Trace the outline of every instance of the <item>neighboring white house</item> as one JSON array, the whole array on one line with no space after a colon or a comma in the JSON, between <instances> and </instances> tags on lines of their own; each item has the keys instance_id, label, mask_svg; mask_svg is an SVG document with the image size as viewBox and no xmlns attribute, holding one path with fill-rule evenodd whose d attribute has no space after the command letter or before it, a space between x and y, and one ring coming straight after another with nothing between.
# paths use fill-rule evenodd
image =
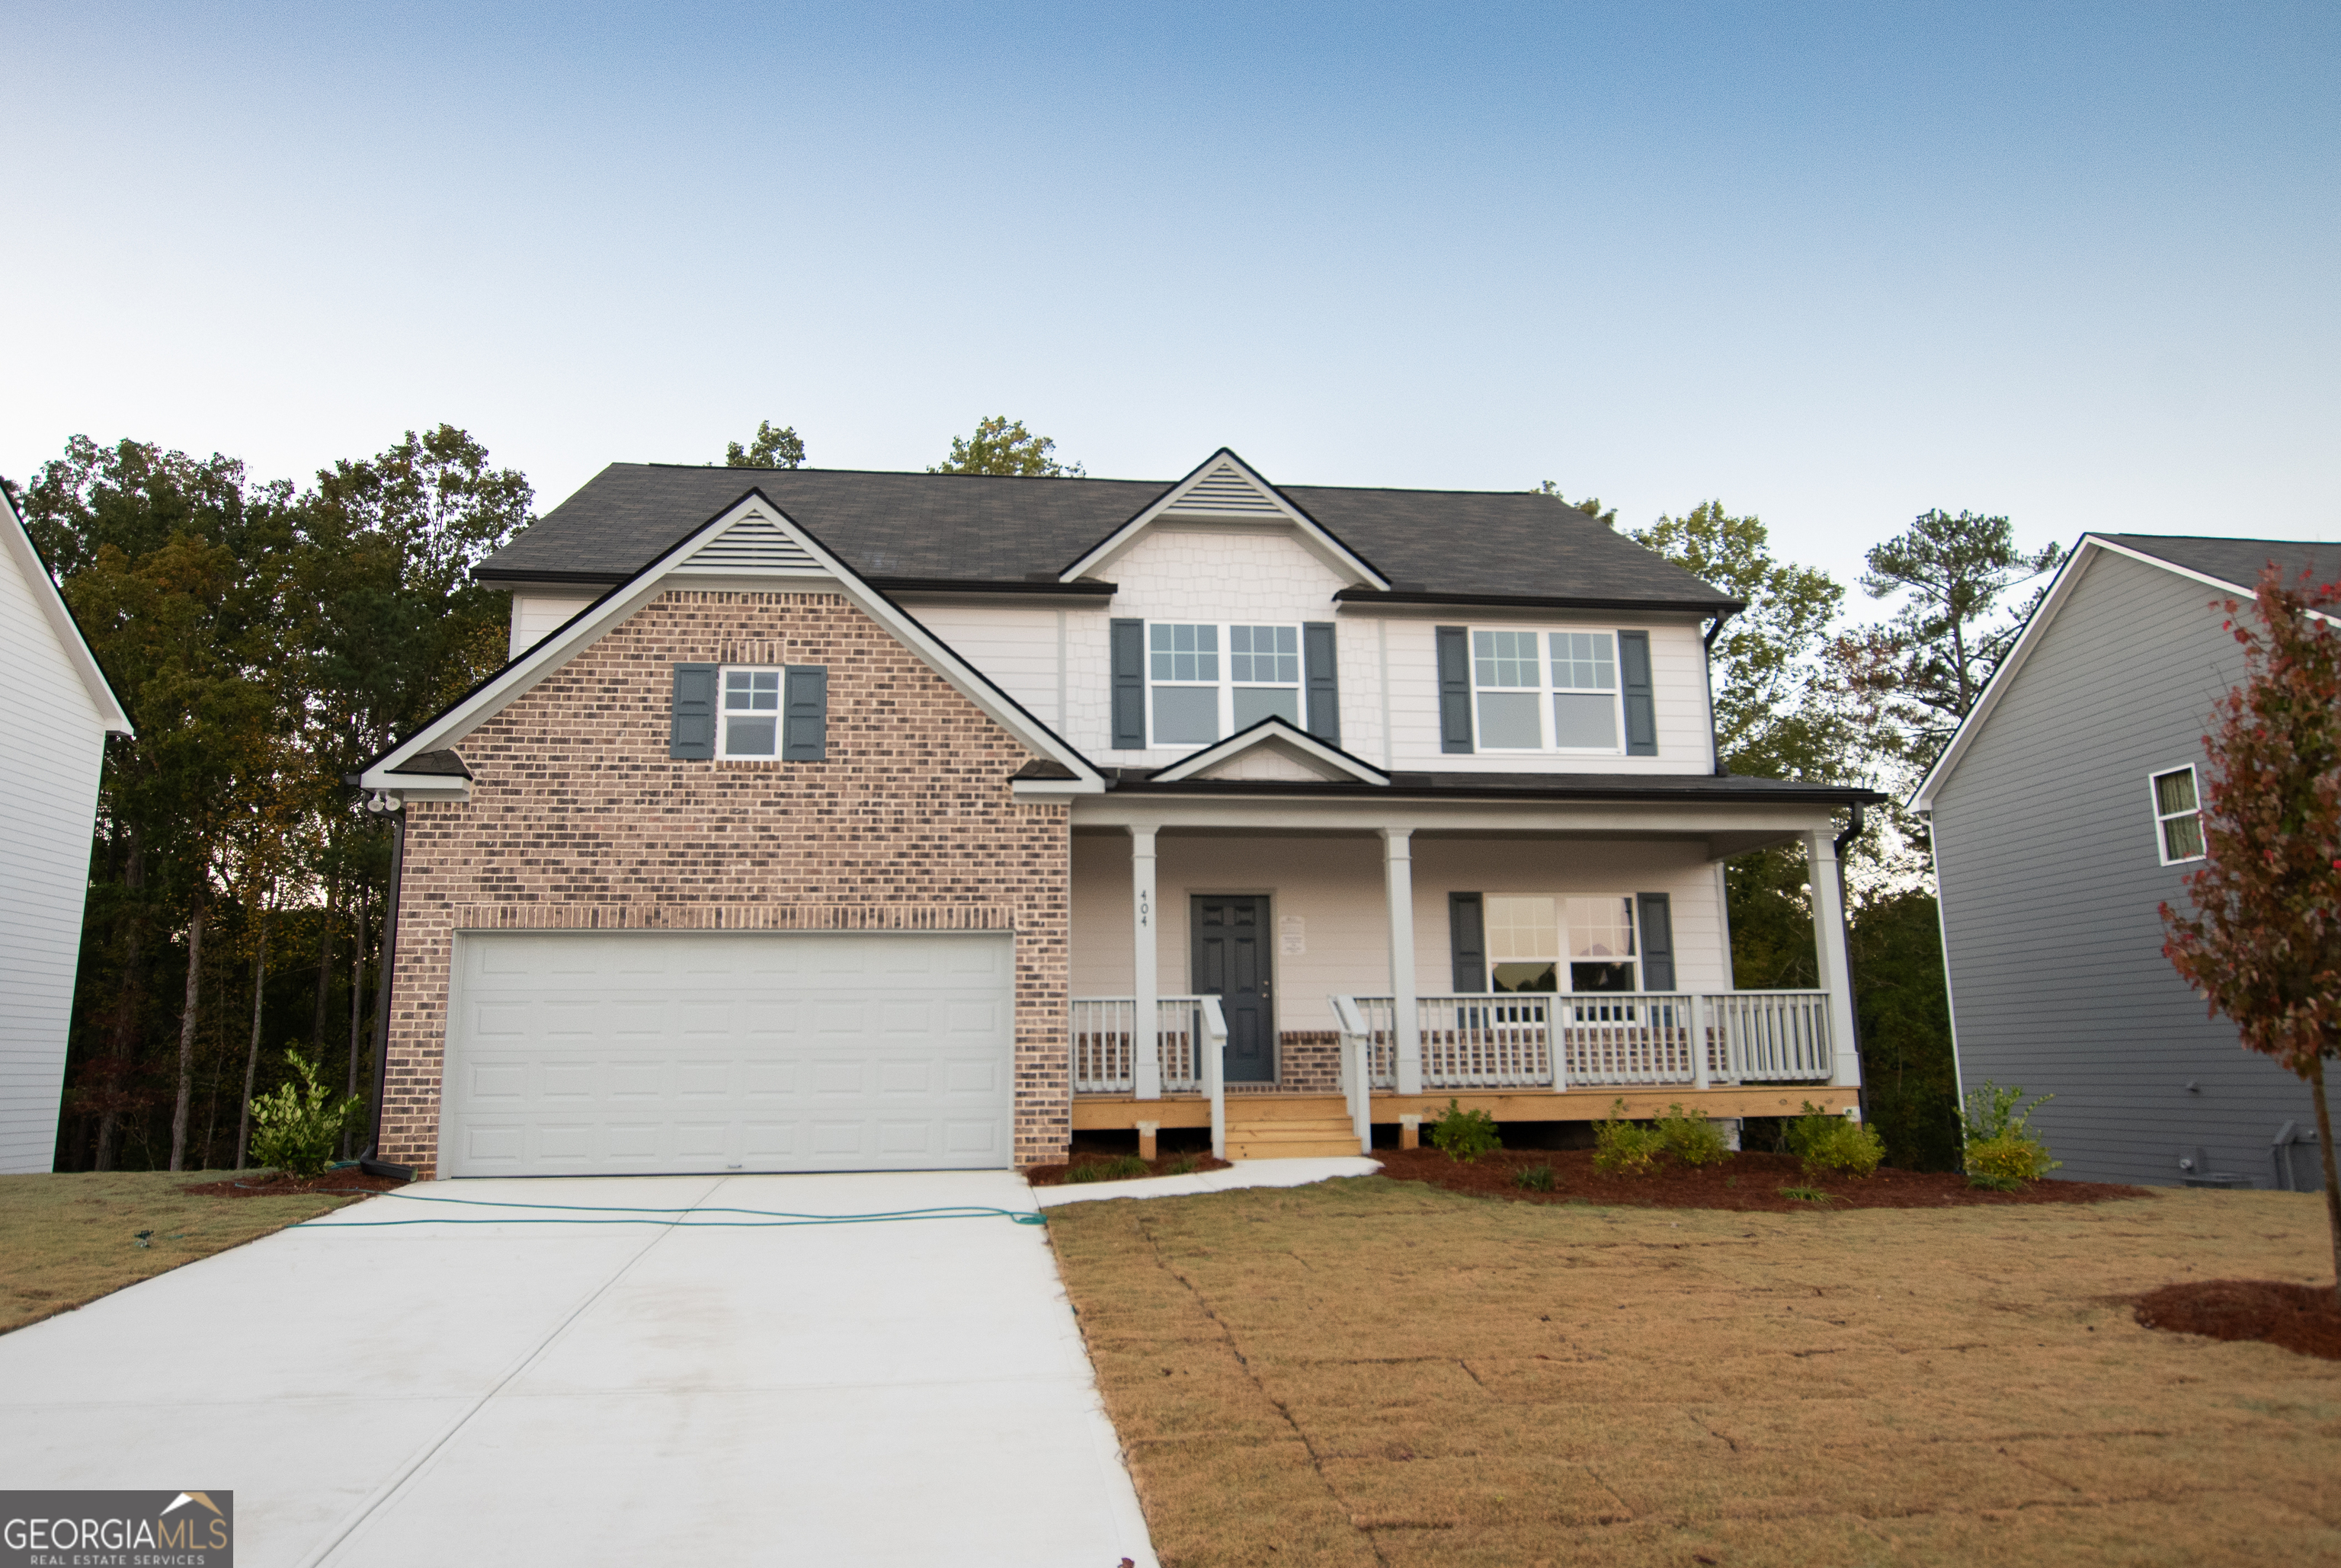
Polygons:
<instances>
[{"instance_id":1,"label":"neighboring white house","mask_svg":"<svg viewBox=\"0 0 2341 1568\"><path fill-rule=\"evenodd\" d=\"M6 801L6 825L0 831L0 1175L52 1169L105 738L132 732L125 713L5 493L0 493L0 799Z\"/></svg>"}]
</instances>

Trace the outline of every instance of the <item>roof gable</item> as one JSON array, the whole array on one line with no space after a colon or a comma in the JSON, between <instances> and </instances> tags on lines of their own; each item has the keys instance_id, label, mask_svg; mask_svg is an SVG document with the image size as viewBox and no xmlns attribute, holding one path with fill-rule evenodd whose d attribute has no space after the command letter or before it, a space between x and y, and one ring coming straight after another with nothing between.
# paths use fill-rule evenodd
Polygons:
<instances>
[{"instance_id":1,"label":"roof gable","mask_svg":"<svg viewBox=\"0 0 2341 1568\"><path fill-rule=\"evenodd\" d=\"M2070 552L2014 645L1909 799L1913 809L1930 812L1940 791L2095 560L2111 552L2245 599L2252 598L2258 572L2272 561L2293 572L2311 569L2324 581L2341 576L2341 544L2191 536L2125 535L2086 533Z\"/></svg>"},{"instance_id":2,"label":"roof gable","mask_svg":"<svg viewBox=\"0 0 2341 1568\"><path fill-rule=\"evenodd\" d=\"M650 602L672 580L763 575L832 582L848 600L912 650L948 683L1036 753L1067 769L1071 781L1053 786L1059 793L1099 792L1104 778L1075 749L902 610L883 596L761 491L752 488L636 574L499 670L364 769L358 779L363 789L463 794L465 781L426 767L425 757L446 749Z\"/></svg>"},{"instance_id":3,"label":"roof gable","mask_svg":"<svg viewBox=\"0 0 2341 1568\"><path fill-rule=\"evenodd\" d=\"M0 490L0 512L6 520L0 527L0 541L24 581L61 653L78 679L105 733L127 736L134 732L128 718L4 488Z\"/></svg>"},{"instance_id":4,"label":"roof gable","mask_svg":"<svg viewBox=\"0 0 2341 1568\"><path fill-rule=\"evenodd\" d=\"M1381 590L1390 585L1377 570L1280 492L1229 449L1221 448L1157 499L1062 570L1059 579L1066 583L1098 572L1151 528L1161 522L1203 522L1230 526L1263 525L1293 531L1306 547L1353 581Z\"/></svg>"},{"instance_id":5,"label":"roof gable","mask_svg":"<svg viewBox=\"0 0 2341 1568\"><path fill-rule=\"evenodd\" d=\"M1151 775L1152 782L1170 783L1190 779L1239 779L1303 782L1331 782L1388 785L1390 774L1297 728L1280 717L1272 716Z\"/></svg>"}]
</instances>

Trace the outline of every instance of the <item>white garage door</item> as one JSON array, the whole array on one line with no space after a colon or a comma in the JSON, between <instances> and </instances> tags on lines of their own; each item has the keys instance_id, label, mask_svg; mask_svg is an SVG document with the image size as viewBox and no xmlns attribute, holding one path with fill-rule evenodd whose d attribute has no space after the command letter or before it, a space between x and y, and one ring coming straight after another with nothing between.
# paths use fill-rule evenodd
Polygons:
<instances>
[{"instance_id":1,"label":"white garage door","mask_svg":"<svg viewBox=\"0 0 2341 1568\"><path fill-rule=\"evenodd\" d=\"M441 1131L441 1173L449 1176L759 1172L1005 1167L1011 1163L1013 1000L1011 938L1003 933L650 933L532 932L456 936Z\"/></svg>"}]
</instances>

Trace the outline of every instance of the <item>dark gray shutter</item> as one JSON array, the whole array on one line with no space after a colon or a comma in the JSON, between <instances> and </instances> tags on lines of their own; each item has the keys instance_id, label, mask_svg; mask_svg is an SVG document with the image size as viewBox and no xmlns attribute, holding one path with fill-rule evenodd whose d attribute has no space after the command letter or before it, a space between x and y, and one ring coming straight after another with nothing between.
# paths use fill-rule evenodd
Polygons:
<instances>
[{"instance_id":1,"label":"dark gray shutter","mask_svg":"<svg viewBox=\"0 0 2341 1568\"><path fill-rule=\"evenodd\" d=\"M670 758L673 759L712 759L715 755L718 665L680 662L673 666L671 720Z\"/></svg>"},{"instance_id":2,"label":"dark gray shutter","mask_svg":"<svg viewBox=\"0 0 2341 1568\"><path fill-rule=\"evenodd\" d=\"M1470 664L1467 628L1457 626L1435 627L1439 696L1441 749L1443 753L1471 753L1474 749L1470 692Z\"/></svg>"},{"instance_id":3,"label":"dark gray shutter","mask_svg":"<svg viewBox=\"0 0 2341 1568\"><path fill-rule=\"evenodd\" d=\"M1144 621L1134 619L1116 619L1111 622L1111 700L1112 748L1118 749L1143 749L1145 743Z\"/></svg>"},{"instance_id":4,"label":"dark gray shutter","mask_svg":"<svg viewBox=\"0 0 2341 1568\"><path fill-rule=\"evenodd\" d=\"M1453 989L1459 994L1479 993L1488 990L1482 894L1476 892L1451 892L1449 897Z\"/></svg>"},{"instance_id":5,"label":"dark gray shutter","mask_svg":"<svg viewBox=\"0 0 2341 1568\"><path fill-rule=\"evenodd\" d=\"M1335 626L1331 623L1303 623L1302 631L1307 733L1337 747L1340 739Z\"/></svg>"},{"instance_id":6,"label":"dark gray shutter","mask_svg":"<svg viewBox=\"0 0 2341 1568\"><path fill-rule=\"evenodd\" d=\"M826 759L826 667L785 667L784 678L782 759L790 761L814 761Z\"/></svg>"},{"instance_id":7,"label":"dark gray shutter","mask_svg":"<svg viewBox=\"0 0 2341 1568\"><path fill-rule=\"evenodd\" d=\"M1636 896L1638 909L1638 944L1642 962L1642 986L1649 992L1673 992L1676 987L1675 952L1672 938L1669 894L1662 893L1640 893Z\"/></svg>"},{"instance_id":8,"label":"dark gray shutter","mask_svg":"<svg viewBox=\"0 0 2341 1568\"><path fill-rule=\"evenodd\" d=\"M1621 630L1618 634L1623 690L1628 755L1652 756L1657 754L1651 663L1648 631Z\"/></svg>"}]
</instances>

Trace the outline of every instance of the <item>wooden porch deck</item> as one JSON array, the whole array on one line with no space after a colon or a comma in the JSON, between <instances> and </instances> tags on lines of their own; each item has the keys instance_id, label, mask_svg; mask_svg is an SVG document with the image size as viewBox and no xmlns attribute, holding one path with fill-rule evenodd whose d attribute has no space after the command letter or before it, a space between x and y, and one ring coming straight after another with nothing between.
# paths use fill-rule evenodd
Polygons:
<instances>
[{"instance_id":1,"label":"wooden porch deck","mask_svg":"<svg viewBox=\"0 0 2341 1568\"><path fill-rule=\"evenodd\" d=\"M1458 1090L1407 1095L1375 1090L1370 1097L1370 1119L1377 1124L1398 1124L1405 1116L1434 1120L1453 1098L1464 1108L1485 1110L1499 1123L1539 1121L1595 1121L1608 1116L1614 1102L1624 1099L1628 1119L1654 1119L1679 1104L1688 1112L1713 1118L1795 1116L1807 1102L1836 1115L1858 1104L1858 1089L1848 1087L1768 1084L1695 1089L1687 1086L1630 1087L1586 1086L1559 1092L1546 1090ZM1194 1093L1145 1100L1123 1093L1075 1096L1071 1121L1075 1131L1132 1130L1143 1120L1166 1127L1208 1127L1211 1122L1209 1097ZM1230 1132L1239 1124L1287 1119L1313 1120L1322 1116L1347 1117L1340 1094L1238 1092L1226 1095Z\"/></svg>"}]
</instances>

